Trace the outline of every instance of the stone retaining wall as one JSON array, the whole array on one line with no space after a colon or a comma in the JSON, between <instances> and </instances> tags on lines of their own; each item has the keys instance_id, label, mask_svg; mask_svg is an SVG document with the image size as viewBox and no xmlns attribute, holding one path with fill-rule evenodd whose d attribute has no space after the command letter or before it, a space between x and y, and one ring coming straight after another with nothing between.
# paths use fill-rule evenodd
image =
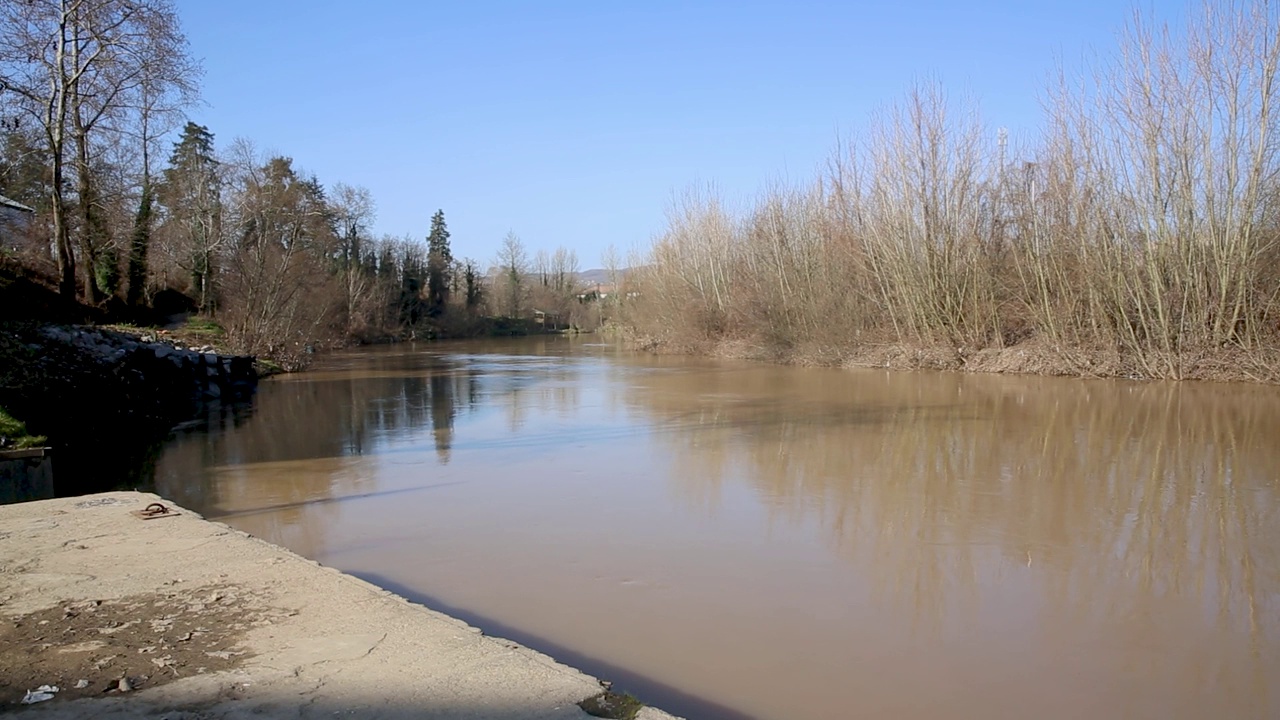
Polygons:
<instances>
[{"instance_id":1,"label":"stone retaining wall","mask_svg":"<svg viewBox=\"0 0 1280 720\"><path fill-rule=\"evenodd\" d=\"M0 504L6 504L53 498L54 494L52 459L45 448L10 451L0 451Z\"/></svg>"}]
</instances>

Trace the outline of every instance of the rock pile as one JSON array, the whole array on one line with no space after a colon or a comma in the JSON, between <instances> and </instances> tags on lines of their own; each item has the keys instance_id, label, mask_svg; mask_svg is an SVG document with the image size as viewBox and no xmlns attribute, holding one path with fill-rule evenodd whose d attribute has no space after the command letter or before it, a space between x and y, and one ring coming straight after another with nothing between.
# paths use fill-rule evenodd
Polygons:
<instances>
[{"instance_id":1,"label":"rock pile","mask_svg":"<svg viewBox=\"0 0 1280 720\"><path fill-rule=\"evenodd\" d=\"M85 326L11 323L0 326L0 406L25 422L29 433L47 436L56 461L55 492L63 496L146 484L156 450L176 425L222 413L241 412L256 388L258 377L253 357L219 355L207 348L180 347L156 338Z\"/></svg>"},{"instance_id":2,"label":"rock pile","mask_svg":"<svg viewBox=\"0 0 1280 720\"><path fill-rule=\"evenodd\" d=\"M192 349L177 343L168 343L146 334L136 338L122 333L93 328L79 327L47 326L40 329L39 336L47 341L77 348L87 360L119 374L132 375L143 382L160 381L176 390L185 383L192 398L201 401L225 397L246 397L256 387L257 377L252 357L218 355L210 345ZM37 353L47 350L37 342L28 346Z\"/></svg>"}]
</instances>

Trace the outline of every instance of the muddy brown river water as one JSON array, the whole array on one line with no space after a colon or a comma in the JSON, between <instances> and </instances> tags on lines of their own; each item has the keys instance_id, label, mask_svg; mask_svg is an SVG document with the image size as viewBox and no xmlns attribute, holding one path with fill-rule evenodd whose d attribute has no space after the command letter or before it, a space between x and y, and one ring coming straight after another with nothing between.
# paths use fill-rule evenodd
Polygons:
<instances>
[{"instance_id":1,"label":"muddy brown river water","mask_svg":"<svg viewBox=\"0 0 1280 720\"><path fill-rule=\"evenodd\" d=\"M216 519L550 653L680 715L728 719L1280 718L1280 388L801 368L636 354L590 340L550 337L514 341L392 346L327 357L311 372L264 381L253 407L178 433L155 465L157 491Z\"/></svg>"}]
</instances>

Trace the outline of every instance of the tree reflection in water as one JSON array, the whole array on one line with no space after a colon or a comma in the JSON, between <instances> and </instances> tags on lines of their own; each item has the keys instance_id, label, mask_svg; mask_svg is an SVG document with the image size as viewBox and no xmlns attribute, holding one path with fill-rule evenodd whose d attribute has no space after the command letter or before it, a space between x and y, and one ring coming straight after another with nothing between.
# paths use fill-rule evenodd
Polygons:
<instances>
[{"instance_id":1,"label":"tree reflection in water","mask_svg":"<svg viewBox=\"0 0 1280 720\"><path fill-rule=\"evenodd\" d=\"M323 370L265 382L252 416L175 438L157 465L156 484L165 495L314 558L334 558L572 648L674 684L669 668L717 702L767 717L805 717L788 698L804 697L809 718L830 716L856 699L868 713L971 716L1060 708L1104 714L1266 716L1277 707L1265 680L1280 669L1280 394L1271 388L806 369L642 356L537 340L511 344L379 349L331 359ZM765 647L788 662L769 664L751 649Z\"/></svg>"}]
</instances>

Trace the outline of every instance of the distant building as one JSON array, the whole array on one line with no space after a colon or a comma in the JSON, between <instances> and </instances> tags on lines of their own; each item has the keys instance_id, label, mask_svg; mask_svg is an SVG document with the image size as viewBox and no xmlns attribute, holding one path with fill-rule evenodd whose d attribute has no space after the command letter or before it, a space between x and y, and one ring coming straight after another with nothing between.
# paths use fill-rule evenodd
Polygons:
<instances>
[{"instance_id":1,"label":"distant building","mask_svg":"<svg viewBox=\"0 0 1280 720\"><path fill-rule=\"evenodd\" d=\"M0 195L0 212L3 212L6 217L11 215L28 217L35 213L34 209L20 203L7 197Z\"/></svg>"},{"instance_id":2,"label":"distant building","mask_svg":"<svg viewBox=\"0 0 1280 720\"><path fill-rule=\"evenodd\" d=\"M0 249L7 250L17 250L21 238L25 238L30 229L35 210L0 194Z\"/></svg>"},{"instance_id":3,"label":"distant building","mask_svg":"<svg viewBox=\"0 0 1280 720\"><path fill-rule=\"evenodd\" d=\"M612 294L616 292L615 286L607 283L596 282L593 288L587 289L577 295L579 302L592 302L606 299Z\"/></svg>"},{"instance_id":4,"label":"distant building","mask_svg":"<svg viewBox=\"0 0 1280 720\"><path fill-rule=\"evenodd\" d=\"M612 297L615 298L615 303L618 297L624 296L629 299L633 299L639 297L639 292L634 290L628 290L624 292L614 284L600 283L596 283L594 288L586 290L577 295L578 300L585 303L590 302L605 301Z\"/></svg>"}]
</instances>

